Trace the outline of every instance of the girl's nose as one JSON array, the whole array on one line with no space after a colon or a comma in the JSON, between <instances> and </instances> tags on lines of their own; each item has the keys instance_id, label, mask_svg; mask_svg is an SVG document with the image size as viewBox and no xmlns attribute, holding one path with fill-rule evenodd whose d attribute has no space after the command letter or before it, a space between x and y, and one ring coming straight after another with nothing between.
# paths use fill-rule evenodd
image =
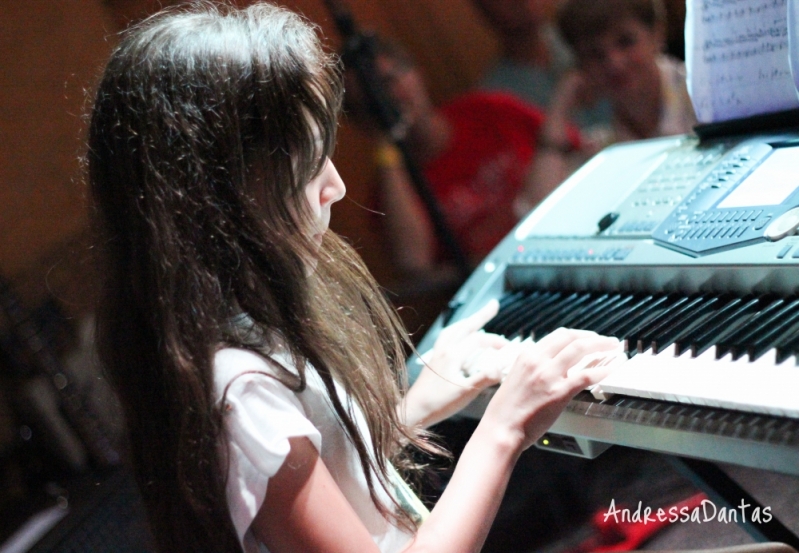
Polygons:
<instances>
[{"instance_id":1,"label":"girl's nose","mask_svg":"<svg viewBox=\"0 0 799 553\"><path fill-rule=\"evenodd\" d=\"M325 178L322 193L321 203L324 205L332 204L342 199L346 193L346 186L338 173L332 161L328 161L324 170Z\"/></svg>"}]
</instances>

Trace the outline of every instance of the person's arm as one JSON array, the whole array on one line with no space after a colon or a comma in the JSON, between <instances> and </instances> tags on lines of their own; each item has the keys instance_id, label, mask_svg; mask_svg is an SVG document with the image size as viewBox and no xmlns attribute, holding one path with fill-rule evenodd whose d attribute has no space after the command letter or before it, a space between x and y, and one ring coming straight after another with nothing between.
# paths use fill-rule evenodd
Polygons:
<instances>
[{"instance_id":1,"label":"person's arm","mask_svg":"<svg viewBox=\"0 0 799 553\"><path fill-rule=\"evenodd\" d=\"M572 396L606 376L608 368L600 367L569 374L568 369L590 352L616 350L619 341L614 338L605 338L589 332L559 329L535 344L529 344L521 354L489 404L476 430L463 451L452 478L434 509L421 527L412 546L407 549L408 553L417 551L460 552L479 551L492 524L514 466L521 452L531 446L553 423Z\"/></svg>"},{"instance_id":2,"label":"person's arm","mask_svg":"<svg viewBox=\"0 0 799 553\"><path fill-rule=\"evenodd\" d=\"M614 350L618 345L618 340L600 337L591 332L560 329L535 344L528 344L519 356L489 405L476 431L464 450L452 478L440 500L404 551L408 553L430 552L443 553L462 553L480 550L496 513L513 467L521 452L532 444L552 424L573 394L606 376L605 368L586 369L576 374L567 371L590 352ZM264 503L252 525L253 533L274 553L295 552L377 551L375 544L349 505L311 443L303 438L291 440L291 452L281 468L270 480Z\"/></svg>"},{"instance_id":3,"label":"person's arm","mask_svg":"<svg viewBox=\"0 0 799 553\"><path fill-rule=\"evenodd\" d=\"M398 267L406 274L422 273L434 269L437 243L434 228L429 216L413 187L404 166L401 154L392 143L386 142L377 147L376 158L379 176L379 206L384 215L384 223L386 234L393 257Z\"/></svg>"},{"instance_id":4,"label":"person's arm","mask_svg":"<svg viewBox=\"0 0 799 553\"><path fill-rule=\"evenodd\" d=\"M510 342L500 335L482 332L482 327L498 313L499 303L495 300L488 303L476 313L443 329L440 333L431 351L424 354L424 364L419 374L398 407L399 419L409 426L429 427L453 415L465 407L485 388L499 383L503 375L502 371L510 366L520 351L521 344Z\"/></svg>"},{"instance_id":5,"label":"person's arm","mask_svg":"<svg viewBox=\"0 0 799 553\"><path fill-rule=\"evenodd\" d=\"M323 552L330 553L358 551L379 553L377 546L369 533L339 488L310 440L304 437L289 439L291 449L279 471L269 480L265 500L252 523L251 529L255 537L266 545L271 553L297 552Z\"/></svg>"},{"instance_id":6,"label":"person's arm","mask_svg":"<svg viewBox=\"0 0 799 553\"><path fill-rule=\"evenodd\" d=\"M573 132L570 128L570 123L575 111L583 102L582 98L586 84L582 75L576 70L565 75L559 83L538 138L535 156L524 185L514 202L514 212L520 218L529 212L570 175L583 159L588 156L586 152L575 151Z\"/></svg>"}]
</instances>

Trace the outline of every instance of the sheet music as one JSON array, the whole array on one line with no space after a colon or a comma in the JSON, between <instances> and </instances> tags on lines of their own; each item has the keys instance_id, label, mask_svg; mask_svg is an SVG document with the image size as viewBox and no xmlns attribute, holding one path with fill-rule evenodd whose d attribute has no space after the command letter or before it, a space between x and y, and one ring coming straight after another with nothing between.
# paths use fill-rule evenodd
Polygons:
<instances>
[{"instance_id":1,"label":"sheet music","mask_svg":"<svg viewBox=\"0 0 799 553\"><path fill-rule=\"evenodd\" d=\"M789 40L788 21L789 2L795 5L799 0L695 0L687 2L686 27L686 65L688 77L688 87L699 123L716 122L799 107L799 98L791 69Z\"/></svg>"},{"instance_id":2,"label":"sheet music","mask_svg":"<svg viewBox=\"0 0 799 553\"><path fill-rule=\"evenodd\" d=\"M788 35L790 51L790 64L795 88L799 95L799 27L796 26L799 24L799 0L788 0Z\"/></svg>"}]
</instances>

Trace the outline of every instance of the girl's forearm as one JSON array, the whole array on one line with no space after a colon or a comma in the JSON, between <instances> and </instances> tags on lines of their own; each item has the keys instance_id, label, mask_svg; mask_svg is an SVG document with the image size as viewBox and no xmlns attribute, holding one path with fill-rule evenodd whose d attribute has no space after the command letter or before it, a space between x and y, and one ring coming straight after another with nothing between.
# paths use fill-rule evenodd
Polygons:
<instances>
[{"instance_id":1,"label":"girl's forearm","mask_svg":"<svg viewBox=\"0 0 799 553\"><path fill-rule=\"evenodd\" d=\"M507 426L492 424L489 420L483 419L464 449L453 475L445 491L427 519L420 528L414 540L405 551L409 553L417 553L423 551L434 551L440 553L480 552L498 510L514 466L522 450L523 436L510 431Z\"/></svg>"}]
</instances>

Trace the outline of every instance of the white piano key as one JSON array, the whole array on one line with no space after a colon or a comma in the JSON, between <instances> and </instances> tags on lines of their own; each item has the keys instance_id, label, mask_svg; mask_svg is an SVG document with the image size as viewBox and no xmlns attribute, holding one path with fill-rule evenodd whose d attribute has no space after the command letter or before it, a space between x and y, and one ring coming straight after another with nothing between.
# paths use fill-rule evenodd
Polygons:
<instances>
[{"instance_id":1,"label":"white piano key","mask_svg":"<svg viewBox=\"0 0 799 553\"><path fill-rule=\"evenodd\" d=\"M649 355L645 353L634 356L598 384L592 392L597 398L606 398L611 394L621 394L644 398L657 399L695 405L724 408L749 412L799 418L799 368L792 364L749 363L746 357L733 362L729 354L720 360L704 355L693 359L677 358L664 355Z\"/></svg>"}]
</instances>

